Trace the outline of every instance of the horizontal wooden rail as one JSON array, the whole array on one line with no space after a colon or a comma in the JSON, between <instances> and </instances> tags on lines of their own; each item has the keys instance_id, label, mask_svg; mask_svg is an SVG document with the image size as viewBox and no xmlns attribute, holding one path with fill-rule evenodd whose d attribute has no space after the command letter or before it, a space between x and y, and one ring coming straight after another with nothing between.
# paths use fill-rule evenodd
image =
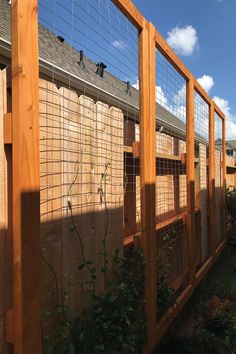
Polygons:
<instances>
[{"instance_id":1,"label":"horizontal wooden rail","mask_svg":"<svg viewBox=\"0 0 236 354\"><path fill-rule=\"evenodd\" d=\"M166 315L164 315L162 319L158 322L156 330L156 335L155 339L156 343L160 340L166 331L170 326L174 320L177 314L179 313L190 297L193 291L193 287L189 284L177 299L176 302L172 308L170 308Z\"/></svg>"},{"instance_id":2,"label":"horizontal wooden rail","mask_svg":"<svg viewBox=\"0 0 236 354\"><path fill-rule=\"evenodd\" d=\"M112 1L119 9L129 20L137 29L141 30L143 27L144 18L141 14L137 9L133 3L129 0L112 0Z\"/></svg>"},{"instance_id":3,"label":"horizontal wooden rail","mask_svg":"<svg viewBox=\"0 0 236 354\"><path fill-rule=\"evenodd\" d=\"M157 48L161 51L161 52L169 61L173 66L186 80L190 77L191 73L190 72L187 68L182 62L177 55L173 50L167 43L158 31L156 29L155 36L155 40Z\"/></svg>"},{"instance_id":4,"label":"horizontal wooden rail","mask_svg":"<svg viewBox=\"0 0 236 354\"><path fill-rule=\"evenodd\" d=\"M193 79L194 87L196 90L204 100L206 103L210 104L212 100L211 98L199 83L196 78L195 79L189 70L184 64L173 50L168 44L158 31L156 30L155 38L156 44L157 47L160 51L169 61L173 66L187 81L191 78ZM214 105L215 109L220 116L221 116L224 120L225 116L224 114L214 101Z\"/></svg>"},{"instance_id":5,"label":"horizontal wooden rail","mask_svg":"<svg viewBox=\"0 0 236 354\"><path fill-rule=\"evenodd\" d=\"M222 120L225 120L225 115L222 111L217 105L214 100L212 100L214 108L214 109L218 115L219 115Z\"/></svg>"},{"instance_id":6,"label":"horizontal wooden rail","mask_svg":"<svg viewBox=\"0 0 236 354\"><path fill-rule=\"evenodd\" d=\"M234 172L235 174L236 166L227 165L226 168L228 170L233 170L233 174Z\"/></svg>"},{"instance_id":7,"label":"horizontal wooden rail","mask_svg":"<svg viewBox=\"0 0 236 354\"><path fill-rule=\"evenodd\" d=\"M174 155L158 152L156 154L156 158L159 159L165 159L175 161L179 161L183 163L186 163L186 155L187 154L183 153L179 155ZM124 145L124 152L133 154L134 159L135 158L139 158L140 156L140 143L138 142L133 142L132 146L130 146ZM196 163L198 160L199 159L196 159Z\"/></svg>"},{"instance_id":8,"label":"horizontal wooden rail","mask_svg":"<svg viewBox=\"0 0 236 354\"><path fill-rule=\"evenodd\" d=\"M186 210L162 221L156 223L156 231L158 231L174 223L182 220L185 224L186 222L187 212ZM137 232L132 235L125 236L123 240L123 245L126 246L132 244L133 242L136 237L141 237L141 232ZM196 208L195 211L195 215L201 211L201 209L200 208ZM142 226L140 224L136 226L139 228Z\"/></svg>"}]
</instances>

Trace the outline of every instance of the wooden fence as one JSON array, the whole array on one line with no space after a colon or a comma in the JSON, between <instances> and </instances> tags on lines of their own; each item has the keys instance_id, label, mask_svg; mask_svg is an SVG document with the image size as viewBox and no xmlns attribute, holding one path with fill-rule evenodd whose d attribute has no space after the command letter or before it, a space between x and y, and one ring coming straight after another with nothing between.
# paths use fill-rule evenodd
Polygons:
<instances>
[{"instance_id":1,"label":"wooden fence","mask_svg":"<svg viewBox=\"0 0 236 354\"><path fill-rule=\"evenodd\" d=\"M101 266L101 260L97 255L102 246L104 233L109 233L108 248L110 255L118 248L129 247L135 236L140 238L146 261L145 272L146 289L145 293L148 335L148 340L144 352L150 353L190 297L196 287L209 270L224 247L226 241L225 212L226 160L225 147L225 116L153 26L137 10L130 0L111 0L117 9L136 27L138 35L139 91L131 91L139 100L139 109L130 113L125 105L98 95L87 89L79 90L69 75L66 85L58 75L53 81L44 67L39 70L37 0L12 0L11 11L11 74L8 68L0 71L0 162L1 166L0 199L4 207L1 212L1 228L0 253L3 264L0 271L0 280L6 292L0 302L0 353L10 352L13 344L14 354L41 353L41 311L55 304L55 293L52 289L54 281L48 270L48 264L52 265L57 274L58 288L63 289L66 274L70 273L72 278L70 308L77 314L87 303L81 304L81 289L73 285L74 270L79 264L78 253L79 241L72 238L69 232L71 220L68 210L68 203L73 201L75 218L80 226L87 256L93 259L97 266ZM179 92L184 98L183 109L185 120L175 120L180 129L167 127L169 119L173 119L178 115L177 108L167 107L167 103L157 104L157 78L161 70L165 75L169 67L180 79ZM158 290L157 283L160 276L160 266L164 261L167 234L173 241L174 252L167 257L170 264L166 277L177 295L175 304L159 317L157 308ZM52 318L44 324L44 332L55 329L55 322ZM100 202L104 197L102 188L106 178L106 204ZM102 291L104 285L101 277L98 291ZM158 114L167 118L163 124ZM161 68L159 60L164 63ZM53 67L54 74L58 68Z\"/></svg>"},{"instance_id":2,"label":"wooden fence","mask_svg":"<svg viewBox=\"0 0 236 354\"><path fill-rule=\"evenodd\" d=\"M230 156L226 156L226 184L229 189L232 190L236 187L236 171L235 158Z\"/></svg>"}]
</instances>

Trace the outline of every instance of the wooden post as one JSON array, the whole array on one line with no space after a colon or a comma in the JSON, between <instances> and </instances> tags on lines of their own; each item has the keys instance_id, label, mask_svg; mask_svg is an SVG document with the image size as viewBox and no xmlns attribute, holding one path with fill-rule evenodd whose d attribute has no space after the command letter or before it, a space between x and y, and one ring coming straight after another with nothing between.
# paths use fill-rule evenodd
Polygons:
<instances>
[{"instance_id":1,"label":"wooden post","mask_svg":"<svg viewBox=\"0 0 236 354\"><path fill-rule=\"evenodd\" d=\"M155 139L156 121L155 80L155 29L153 25L144 21L143 28L139 37L139 59L140 81L140 163L141 167L140 171L141 185L141 217L142 245L146 261L145 277L146 281L146 309L147 313L148 343L145 352L150 352L153 344L154 336L156 329L156 246L155 213L155 191L156 169L156 152Z\"/></svg>"},{"instance_id":2,"label":"wooden post","mask_svg":"<svg viewBox=\"0 0 236 354\"><path fill-rule=\"evenodd\" d=\"M194 286L196 274L196 252L195 229L195 177L194 154L194 80L191 74L187 82L186 99L186 154L187 194L187 226L188 248L188 255L189 277L190 284Z\"/></svg>"},{"instance_id":3,"label":"wooden post","mask_svg":"<svg viewBox=\"0 0 236 354\"><path fill-rule=\"evenodd\" d=\"M14 352L18 354L41 354L40 307L40 209L39 187L40 185L39 176L39 138L38 93L39 88L38 81L39 70L38 63L38 17L37 0L12 0L12 142L13 164L13 301L14 323Z\"/></svg>"},{"instance_id":4,"label":"wooden post","mask_svg":"<svg viewBox=\"0 0 236 354\"><path fill-rule=\"evenodd\" d=\"M226 194L225 196L226 190L226 123L225 116L224 119L222 121L222 155L223 153L222 162L222 166L223 180L222 199L222 204L223 218L222 222L223 226L223 231L222 229L224 239L226 239L227 235L226 234Z\"/></svg>"},{"instance_id":5,"label":"wooden post","mask_svg":"<svg viewBox=\"0 0 236 354\"><path fill-rule=\"evenodd\" d=\"M214 121L215 123L214 116L214 106L213 101L211 101L209 109L209 214L210 236L209 234L210 242L210 256L211 254L214 258L215 256L216 244L215 219L215 132Z\"/></svg>"}]
</instances>

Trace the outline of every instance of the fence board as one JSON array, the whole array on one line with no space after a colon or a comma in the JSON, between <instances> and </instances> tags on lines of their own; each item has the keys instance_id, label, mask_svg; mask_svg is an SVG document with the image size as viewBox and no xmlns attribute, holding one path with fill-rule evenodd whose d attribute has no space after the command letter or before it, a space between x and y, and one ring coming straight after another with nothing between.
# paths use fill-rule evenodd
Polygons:
<instances>
[{"instance_id":1,"label":"fence board","mask_svg":"<svg viewBox=\"0 0 236 354\"><path fill-rule=\"evenodd\" d=\"M9 250L12 246L11 241L11 236L8 231L8 227L7 222L8 218L7 211L8 206L7 203L7 190L8 185L7 172L7 162L5 153L4 148L4 115L7 111L7 93L6 70L0 70L0 206L1 204L0 211L0 290L1 288L0 295L0 354L6 354L5 331L5 324L4 313L9 306L11 305L9 300L11 299L10 293L12 289L11 278L9 273L12 269L10 262L12 261L11 256L9 253ZM7 298L8 295L10 299Z\"/></svg>"},{"instance_id":2,"label":"fence board","mask_svg":"<svg viewBox=\"0 0 236 354\"><path fill-rule=\"evenodd\" d=\"M111 107L110 110L111 134L111 179L111 197L112 201L111 210L111 233L112 237L111 239L112 243L110 247L114 253L114 249L119 249L122 255L122 243L124 223L123 220L124 196L124 156L123 152L124 130L124 117L123 112L119 109L115 107Z\"/></svg>"},{"instance_id":3,"label":"fence board","mask_svg":"<svg viewBox=\"0 0 236 354\"><path fill-rule=\"evenodd\" d=\"M208 234L209 230L208 225L208 205L207 174L207 164L206 147L205 145L200 143L199 146L199 156L200 178L200 198L201 220L201 250L202 262L203 264L206 260L208 256L208 247L209 249L208 240Z\"/></svg>"}]
</instances>

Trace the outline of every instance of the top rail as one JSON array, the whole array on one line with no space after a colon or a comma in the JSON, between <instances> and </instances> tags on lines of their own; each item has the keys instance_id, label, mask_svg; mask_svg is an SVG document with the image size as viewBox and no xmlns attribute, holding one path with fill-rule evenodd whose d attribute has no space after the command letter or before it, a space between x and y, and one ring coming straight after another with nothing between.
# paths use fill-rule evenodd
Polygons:
<instances>
[{"instance_id":1,"label":"top rail","mask_svg":"<svg viewBox=\"0 0 236 354\"><path fill-rule=\"evenodd\" d=\"M167 57L176 70L188 81L192 76L194 81L194 87L203 99L210 105L212 101L211 97L207 93L199 83L196 78L193 77L190 71L181 60L178 56L168 44L159 32L155 29L155 39L157 48L161 51L163 55ZM144 25L147 21L145 18L138 10L131 0L111 0L119 9L130 21L138 30L143 30ZM213 100L215 110L220 116L224 121L225 115Z\"/></svg>"},{"instance_id":2,"label":"top rail","mask_svg":"<svg viewBox=\"0 0 236 354\"><path fill-rule=\"evenodd\" d=\"M112 1L119 9L130 21L137 29L142 30L144 25L145 19L137 9L133 3L129 0L112 0Z\"/></svg>"}]
</instances>

